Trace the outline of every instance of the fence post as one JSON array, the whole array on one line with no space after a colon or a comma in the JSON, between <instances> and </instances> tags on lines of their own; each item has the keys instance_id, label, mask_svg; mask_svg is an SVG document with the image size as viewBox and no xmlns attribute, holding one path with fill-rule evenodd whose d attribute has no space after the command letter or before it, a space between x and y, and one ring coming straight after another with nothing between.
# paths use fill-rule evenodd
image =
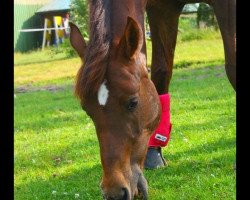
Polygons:
<instances>
[{"instance_id":1,"label":"fence post","mask_svg":"<svg viewBox=\"0 0 250 200\"><path fill-rule=\"evenodd\" d=\"M47 26L47 24L48 20L49 19L45 18L44 23L44 27L43 38L42 49L43 51L45 46L46 40Z\"/></svg>"}]
</instances>

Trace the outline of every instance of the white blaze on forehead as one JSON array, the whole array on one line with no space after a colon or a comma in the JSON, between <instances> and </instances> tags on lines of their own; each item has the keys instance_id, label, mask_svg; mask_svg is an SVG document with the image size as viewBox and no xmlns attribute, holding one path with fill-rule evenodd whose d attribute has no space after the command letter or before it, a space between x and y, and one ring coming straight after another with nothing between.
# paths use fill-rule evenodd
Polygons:
<instances>
[{"instance_id":1,"label":"white blaze on forehead","mask_svg":"<svg viewBox=\"0 0 250 200\"><path fill-rule=\"evenodd\" d=\"M107 102L108 98L108 95L109 91L106 86L106 81L104 81L101 85L98 91L98 101L100 105L105 106Z\"/></svg>"}]
</instances>

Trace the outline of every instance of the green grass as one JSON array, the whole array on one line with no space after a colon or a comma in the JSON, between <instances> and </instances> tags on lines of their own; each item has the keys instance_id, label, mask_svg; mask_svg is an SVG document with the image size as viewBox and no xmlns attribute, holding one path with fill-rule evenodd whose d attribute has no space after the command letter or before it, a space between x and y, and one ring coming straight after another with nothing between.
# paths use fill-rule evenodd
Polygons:
<instances>
[{"instance_id":1,"label":"green grass","mask_svg":"<svg viewBox=\"0 0 250 200\"><path fill-rule=\"evenodd\" d=\"M49 61L41 63L37 63L29 64L25 65L15 66L14 71L14 85L16 86L32 84L33 85L44 85L49 84L58 85L68 83L72 84L72 82L80 66L81 62L79 58L69 58L71 59L63 60Z\"/></svg>"},{"instance_id":2,"label":"green grass","mask_svg":"<svg viewBox=\"0 0 250 200\"><path fill-rule=\"evenodd\" d=\"M168 168L151 171L145 171L145 175L149 182L149 199L235 199L235 174L233 167L235 160L235 95L225 75L223 67L207 67L195 69L177 69L174 74L171 86L171 114L173 126L172 137L168 147L163 149L164 155L170 164ZM14 126L15 132L14 143L15 147L14 152L15 199L21 200L36 199L73 199L75 194L79 194L81 199L101 199L99 188L99 183L101 176L101 169L98 143L93 124L90 119L81 109L78 102L73 96L71 87L67 87L63 90L51 92L47 91L28 93L17 93L15 100L15 121ZM51 193L56 190L56 194Z\"/></svg>"},{"instance_id":3,"label":"green grass","mask_svg":"<svg viewBox=\"0 0 250 200\"><path fill-rule=\"evenodd\" d=\"M60 58L55 58L50 61L46 61L52 56L46 51L26 54L15 54L14 80L16 91L14 101L14 193L16 200L75 199L75 195L79 195L79 199L89 200L101 198L99 187L102 169L100 163L99 148L94 126L91 120L81 108L78 101L73 95L72 84L81 60L77 58L65 59L64 54L56 55ZM145 176L149 182L149 199L158 200L185 200L236 199L236 177L233 165L236 159L235 140L236 123L235 94L227 79L223 65L224 61L222 41L218 38L200 40L180 41L177 45L175 57L175 68L170 88L171 98L171 120L173 125L171 139L168 146L163 149L163 153L168 162L169 166L163 169L145 171ZM20 87L31 88L44 88L49 85L62 88L58 90L25 92L27 93L18 93ZM147 52L151 51L150 44Z\"/></svg>"},{"instance_id":4,"label":"green grass","mask_svg":"<svg viewBox=\"0 0 250 200\"><path fill-rule=\"evenodd\" d=\"M223 44L221 39L211 39L207 40L194 40L183 42L178 42L176 46L176 48L174 60L174 68L189 68L203 66L214 66L223 65L224 63L224 57ZM147 61L148 65L150 65L152 57L151 56L152 49L151 45L151 41L147 41Z\"/></svg>"},{"instance_id":5,"label":"green grass","mask_svg":"<svg viewBox=\"0 0 250 200\"><path fill-rule=\"evenodd\" d=\"M70 58L67 59L67 55L62 52L55 54L56 50L52 51L51 49L47 49L44 51L38 51L31 53L24 54L16 53L14 55L15 60L14 75L15 76L14 83L15 87L22 85L30 85L30 84L38 86L43 85L53 85L57 84L58 85L67 83L69 84L73 84L73 80L81 63L80 59L76 57ZM213 31L213 37L201 40L179 41L178 40L175 53L174 64L174 68L188 68L204 66L214 66L223 65L224 61L223 46L221 38L216 36L216 35L220 33ZM147 40L147 63L149 67L151 63L151 55L152 49L150 40ZM182 37L182 33L178 35L178 38Z\"/></svg>"},{"instance_id":6,"label":"green grass","mask_svg":"<svg viewBox=\"0 0 250 200\"><path fill-rule=\"evenodd\" d=\"M63 52L59 52L53 47L49 48L46 48L42 51L43 50L39 49L36 51L31 51L26 53L22 53L18 52L14 53L14 65L16 66L20 66L25 65L42 63L46 62L50 62L52 61L66 59L67 57L67 55Z\"/></svg>"},{"instance_id":7,"label":"green grass","mask_svg":"<svg viewBox=\"0 0 250 200\"><path fill-rule=\"evenodd\" d=\"M150 180L151 196L154 200L157 199L236 199L235 188L235 174L233 167L235 160L235 94L228 82L223 67L205 67L207 68L176 70L171 86L171 114L173 126L172 133L172 138L168 147L164 149L164 153L169 162L169 167L165 169L152 171L146 171L146 177Z\"/></svg>"}]
</instances>

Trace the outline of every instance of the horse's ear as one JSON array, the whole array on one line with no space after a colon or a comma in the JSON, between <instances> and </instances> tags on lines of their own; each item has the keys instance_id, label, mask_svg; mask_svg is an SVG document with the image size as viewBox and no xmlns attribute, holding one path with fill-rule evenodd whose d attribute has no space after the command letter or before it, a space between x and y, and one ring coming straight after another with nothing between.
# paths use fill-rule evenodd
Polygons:
<instances>
[{"instance_id":1,"label":"horse's ear","mask_svg":"<svg viewBox=\"0 0 250 200\"><path fill-rule=\"evenodd\" d=\"M71 22L69 22L70 30L70 42L72 46L78 54L82 60L84 58L85 50L86 50L86 46L87 46L85 41L83 37L80 32L80 31L76 25Z\"/></svg>"},{"instance_id":2,"label":"horse's ear","mask_svg":"<svg viewBox=\"0 0 250 200\"><path fill-rule=\"evenodd\" d=\"M128 16L127 21L127 22L124 33L120 41L120 43L119 45L121 49L129 59L133 58L136 53L140 51L142 47L143 39L142 32L136 21L132 18Z\"/></svg>"}]
</instances>

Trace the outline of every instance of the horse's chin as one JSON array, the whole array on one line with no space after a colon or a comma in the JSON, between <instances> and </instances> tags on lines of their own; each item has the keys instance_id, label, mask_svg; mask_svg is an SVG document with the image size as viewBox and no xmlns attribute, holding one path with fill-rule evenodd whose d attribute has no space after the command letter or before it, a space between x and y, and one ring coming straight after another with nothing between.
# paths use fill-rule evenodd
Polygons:
<instances>
[{"instance_id":1,"label":"horse's chin","mask_svg":"<svg viewBox=\"0 0 250 200\"><path fill-rule=\"evenodd\" d=\"M148 199L148 185L147 181L143 175L144 174L141 174L138 180L137 187L138 191L136 195L135 194L135 199L146 200Z\"/></svg>"}]
</instances>

